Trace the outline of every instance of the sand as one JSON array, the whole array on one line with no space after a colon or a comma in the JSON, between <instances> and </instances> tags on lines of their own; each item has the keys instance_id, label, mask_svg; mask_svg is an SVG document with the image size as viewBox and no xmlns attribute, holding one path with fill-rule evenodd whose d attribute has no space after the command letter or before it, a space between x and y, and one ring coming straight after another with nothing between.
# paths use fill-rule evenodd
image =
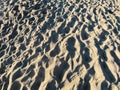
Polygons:
<instances>
[{"instance_id":1,"label":"sand","mask_svg":"<svg viewBox=\"0 0 120 90\"><path fill-rule=\"evenodd\" d=\"M120 90L120 0L0 0L0 90Z\"/></svg>"}]
</instances>

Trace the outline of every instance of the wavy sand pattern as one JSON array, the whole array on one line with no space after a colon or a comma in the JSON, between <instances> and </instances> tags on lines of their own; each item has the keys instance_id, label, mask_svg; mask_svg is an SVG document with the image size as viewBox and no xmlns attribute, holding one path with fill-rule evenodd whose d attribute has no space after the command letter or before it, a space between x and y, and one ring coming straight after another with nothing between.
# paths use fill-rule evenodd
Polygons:
<instances>
[{"instance_id":1,"label":"wavy sand pattern","mask_svg":"<svg viewBox=\"0 0 120 90\"><path fill-rule=\"evenodd\" d=\"M120 0L0 0L0 90L120 90L120 6Z\"/></svg>"}]
</instances>

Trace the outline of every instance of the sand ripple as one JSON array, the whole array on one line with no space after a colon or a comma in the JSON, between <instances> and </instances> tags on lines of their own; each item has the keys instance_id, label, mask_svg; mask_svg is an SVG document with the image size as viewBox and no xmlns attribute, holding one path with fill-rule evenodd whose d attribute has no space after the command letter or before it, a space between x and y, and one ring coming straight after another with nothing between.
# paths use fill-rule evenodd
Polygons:
<instances>
[{"instance_id":1,"label":"sand ripple","mask_svg":"<svg viewBox=\"0 0 120 90\"><path fill-rule=\"evenodd\" d=\"M120 6L120 0L98 0L62 0L4 0L0 2L0 90L120 90Z\"/></svg>"}]
</instances>

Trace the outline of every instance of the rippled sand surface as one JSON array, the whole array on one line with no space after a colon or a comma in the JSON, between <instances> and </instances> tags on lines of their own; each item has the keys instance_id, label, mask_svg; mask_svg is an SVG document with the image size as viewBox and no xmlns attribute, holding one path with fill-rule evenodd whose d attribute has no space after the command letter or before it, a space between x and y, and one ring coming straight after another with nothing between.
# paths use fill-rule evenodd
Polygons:
<instances>
[{"instance_id":1,"label":"rippled sand surface","mask_svg":"<svg viewBox=\"0 0 120 90\"><path fill-rule=\"evenodd\" d=\"M0 90L120 90L120 0L0 0Z\"/></svg>"}]
</instances>

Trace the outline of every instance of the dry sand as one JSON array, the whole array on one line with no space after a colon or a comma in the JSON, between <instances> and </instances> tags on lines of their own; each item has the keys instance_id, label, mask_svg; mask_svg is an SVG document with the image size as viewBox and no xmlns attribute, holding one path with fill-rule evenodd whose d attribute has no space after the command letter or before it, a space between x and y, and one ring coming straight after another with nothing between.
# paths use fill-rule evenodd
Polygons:
<instances>
[{"instance_id":1,"label":"dry sand","mask_svg":"<svg viewBox=\"0 0 120 90\"><path fill-rule=\"evenodd\" d=\"M0 0L0 90L120 90L120 6L120 0Z\"/></svg>"}]
</instances>

